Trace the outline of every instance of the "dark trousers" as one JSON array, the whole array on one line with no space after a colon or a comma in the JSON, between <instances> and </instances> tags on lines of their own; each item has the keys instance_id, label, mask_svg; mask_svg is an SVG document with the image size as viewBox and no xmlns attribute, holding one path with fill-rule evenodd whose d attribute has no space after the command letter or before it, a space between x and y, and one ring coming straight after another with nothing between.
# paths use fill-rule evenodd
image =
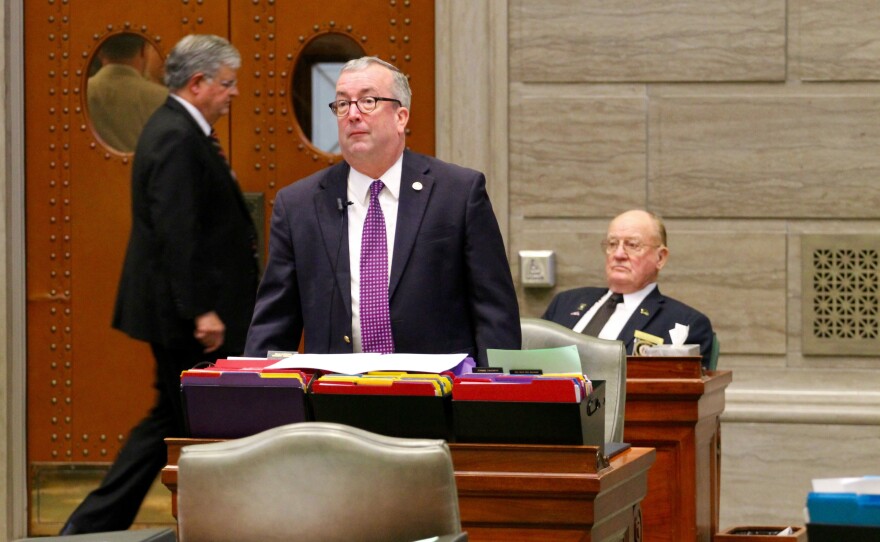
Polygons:
<instances>
[{"instance_id":1,"label":"dark trousers","mask_svg":"<svg viewBox=\"0 0 880 542\"><path fill-rule=\"evenodd\" d=\"M189 345L171 348L151 343L156 365L156 374L154 386L157 392L156 402L147 416L132 430L114 462L98 488L91 492L75 510L68 520L63 533L69 534L125 530L131 526L144 499L152 484L167 462L167 451L164 439L168 437L186 437L185 420L180 391L180 373L201 362L212 361L225 356L225 352L202 353L203 347L194 340Z\"/></svg>"}]
</instances>

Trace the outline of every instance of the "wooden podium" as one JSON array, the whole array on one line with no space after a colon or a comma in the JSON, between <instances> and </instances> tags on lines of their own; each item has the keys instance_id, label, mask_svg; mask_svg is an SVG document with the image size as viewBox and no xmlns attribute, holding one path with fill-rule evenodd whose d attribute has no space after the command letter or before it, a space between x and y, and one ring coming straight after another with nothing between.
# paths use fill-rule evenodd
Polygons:
<instances>
[{"instance_id":1,"label":"wooden podium","mask_svg":"<svg viewBox=\"0 0 880 542\"><path fill-rule=\"evenodd\" d=\"M450 444L459 498L462 527L473 541L533 541L549 542L578 541L609 542L642 540L640 529L640 502L647 492L648 472L655 459L654 449L632 448L612 458L609 465L603 467L598 459L598 447L592 446ZM168 463L162 472L162 482L172 491L172 512L177 515L177 464L182 446L215 441L208 439L165 439L168 446Z\"/></svg>"},{"instance_id":2,"label":"wooden podium","mask_svg":"<svg viewBox=\"0 0 880 542\"><path fill-rule=\"evenodd\" d=\"M725 389L732 380L732 371L702 371L699 357L628 357L624 441L640 447L656 448L656 462L648 476L648 494L642 504L644 540L648 542L710 542L719 527L720 469L720 417L725 405Z\"/></svg>"}]
</instances>

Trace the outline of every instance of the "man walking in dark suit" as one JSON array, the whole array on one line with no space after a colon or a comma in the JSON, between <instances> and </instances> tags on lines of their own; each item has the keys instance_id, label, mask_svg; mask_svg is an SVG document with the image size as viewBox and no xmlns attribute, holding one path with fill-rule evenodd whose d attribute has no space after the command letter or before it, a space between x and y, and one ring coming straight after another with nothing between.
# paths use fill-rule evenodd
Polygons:
<instances>
[{"instance_id":1,"label":"man walking in dark suit","mask_svg":"<svg viewBox=\"0 0 880 542\"><path fill-rule=\"evenodd\" d=\"M601 242L605 255L605 266L608 288L583 287L556 294L542 317L577 331L607 339L618 339L624 342L628 352L632 353L635 331L639 330L664 339L664 344L671 344L669 330L680 324L690 326L686 344L699 344L704 366L708 365L713 339L713 331L709 319L698 311L680 302L661 294L656 284L659 273L666 263L669 255L665 227L658 216L644 210L630 210L616 217L609 225L606 238Z\"/></svg>"},{"instance_id":2,"label":"man walking in dark suit","mask_svg":"<svg viewBox=\"0 0 880 542\"><path fill-rule=\"evenodd\" d=\"M276 197L271 225L269 258L260 288L246 347L246 355L265 356L268 350L296 350L304 333L305 353L393 352L406 353L468 353L485 365L487 348L520 349L521 341L518 306L503 242L485 187L484 174L405 150L405 131L409 116L411 95L407 77L394 66L371 56L346 63L339 77L331 110L337 116L339 141L344 161L283 188Z\"/></svg>"},{"instance_id":3,"label":"man walking in dark suit","mask_svg":"<svg viewBox=\"0 0 880 542\"><path fill-rule=\"evenodd\" d=\"M231 99L238 95L235 76L240 66L240 54L228 41L217 36L193 35L184 38L171 50L166 63L166 82L172 95L151 117L138 140L132 171L132 229L120 281L112 326L136 339L149 342L155 358L157 400L150 413L132 431L104 480L71 515L61 534L70 534L128 529L152 483L166 462L165 437L185 436L184 417L179 393L181 372L200 362L242 352L259 279L255 248L256 233L237 182L211 134L211 126L229 110Z\"/></svg>"}]
</instances>

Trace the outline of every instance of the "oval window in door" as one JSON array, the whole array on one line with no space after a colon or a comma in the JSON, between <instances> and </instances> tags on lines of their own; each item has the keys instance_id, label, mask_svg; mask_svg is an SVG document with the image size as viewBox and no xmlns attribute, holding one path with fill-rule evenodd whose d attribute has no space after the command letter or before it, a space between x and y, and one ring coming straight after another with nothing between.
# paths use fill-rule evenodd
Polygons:
<instances>
[{"instance_id":1,"label":"oval window in door","mask_svg":"<svg viewBox=\"0 0 880 542\"><path fill-rule=\"evenodd\" d=\"M358 43L348 35L337 33L325 33L311 40L303 49L297 59L294 69L292 84L293 106L297 122L303 135L314 147L328 154L340 154L336 118L327 105L335 99L335 84L342 66L349 60L362 57L365 53Z\"/></svg>"},{"instance_id":2,"label":"oval window in door","mask_svg":"<svg viewBox=\"0 0 880 542\"><path fill-rule=\"evenodd\" d=\"M165 102L168 92L162 81L164 61L151 42L137 33L114 33L102 41L95 53L90 64L86 90L88 115L96 135L106 146L123 153L133 152L143 126L155 110Z\"/></svg>"}]
</instances>

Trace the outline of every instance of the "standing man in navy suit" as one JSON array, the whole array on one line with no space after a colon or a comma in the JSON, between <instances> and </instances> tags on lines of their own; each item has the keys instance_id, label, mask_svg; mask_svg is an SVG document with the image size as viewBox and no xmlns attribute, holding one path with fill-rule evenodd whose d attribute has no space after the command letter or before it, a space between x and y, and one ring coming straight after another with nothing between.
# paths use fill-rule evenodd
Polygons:
<instances>
[{"instance_id":1,"label":"standing man in navy suit","mask_svg":"<svg viewBox=\"0 0 880 542\"><path fill-rule=\"evenodd\" d=\"M485 365L487 348L520 349L521 339L518 305L503 241L485 187L484 174L405 150L405 133L410 111L411 92L405 73L373 56L347 62L336 84L336 99L329 105L338 122L338 135L344 161L314 174L279 191L274 204L267 263L248 336L246 355L265 356L269 350L296 350L303 334L305 353L343 353L376 351L366 344L362 316L366 303L374 303L372 292L362 290L362 255L364 224L369 219L371 199L375 197L382 212L387 253L387 292L379 296L386 304L390 322L390 351L402 353L468 353ZM377 184L377 197L370 193Z\"/></svg>"},{"instance_id":2,"label":"standing man in navy suit","mask_svg":"<svg viewBox=\"0 0 880 542\"><path fill-rule=\"evenodd\" d=\"M669 330L680 324L689 326L687 344L699 344L704 366L708 366L713 340L713 331L709 319L698 311L680 302L661 294L656 283L660 271L666 263L669 255L665 226L658 216L644 210L632 210L623 213L612 220L608 228L606 239L600 243L604 251L607 288L585 287L562 292L555 296L542 317L582 333L599 310L614 294L622 294L622 298L607 321L597 334L598 338L622 340L628 352L633 352L634 332L638 330L663 338L665 344L671 344Z\"/></svg>"},{"instance_id":3,"label":"standing man in navy suit","mask_svg":"<svg viewBox=\"0 0 880 542\"><path fill-rule=\"evenodd\" d=\"M165 438L186 436L180 389L180 373L201 362L242 353L258 282L256 231L239 187L224 156L211 138L213 124L229 111L232 98L238 95L235 77L240 66L240 54L225 38L208 35L192 35L184 37L171 51L164 66L170 95L143 127L135 152L132 173L132 227L117 295L113 327L150 344L156 363L156 401L150 413L133 429L100 486L89 494L69 518L60 534L71 534L124 530L131 525L148 490L167 461Z\"/></svg>"}]
</instances>

